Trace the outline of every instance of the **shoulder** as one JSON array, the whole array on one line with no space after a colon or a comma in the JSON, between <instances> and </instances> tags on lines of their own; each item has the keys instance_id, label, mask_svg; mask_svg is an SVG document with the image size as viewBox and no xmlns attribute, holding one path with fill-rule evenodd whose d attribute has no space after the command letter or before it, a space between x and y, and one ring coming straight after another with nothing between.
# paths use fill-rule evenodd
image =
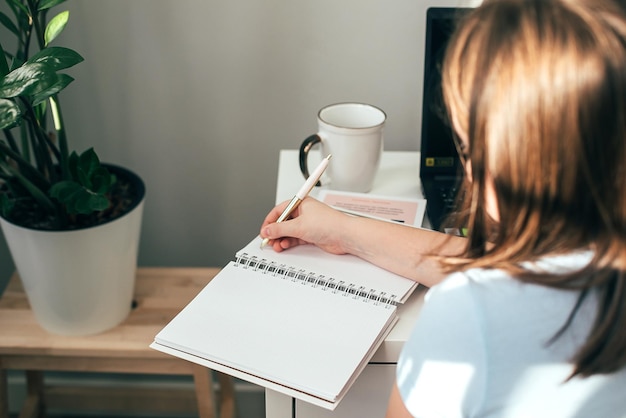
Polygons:
<instances>
[{"instance_id":1,"label":"shoulder","mask_svg":"<svg viewBox=\"0 0 626 418\"><path fill-rule=\"evenodd\" d=\"M450 275L440 283L429 289L425 297L425 301L427 305L426 311L439 308L443 308L450 314L455 312L459 315L463 315L478 310L483 310L482 305L482 300L490 293L496 291L500 293L508 289L512 292L519 290L523 284L501 270L474 269L464 272L458 272ZM449 309L452 305L455 309Z\"/></svg>"},{"instance_id":2,"label":"shoulder","mask_svg":"<svg viewBox=\"0 0 626 418\"><path fill-rule=\"evenodd\" d=\"M476 415L505 399L516 378L528 367L540 367L545 380L554 375L552 365L565 365L565 374L559 373L556 380L561 382L568 376L567 362L587 335L594 318L594 298L588 298L580 309L566 336L553 344L547 344L567 320L578 299L578 292L566 291L520 281L503 271L494 269L472 269L464 272L454 273L428 291L423 308L398 363L398 386L408 408L414 415L458 417ZM527 267L551 274L561 274L582 268L591 260L589 255L574 254L544 259Z\"/></svg>"},{"instance_id":3,"label":"shoulder","mask_svg":"<svg viewBox=\"0 0 626 418\"><path fill-rule=\"evenodd\" d=\"M462 273L455 273L428 291L424 305L410 337L404 347L398 366L398 387L406 406L414 416L440 416L455 417L467 416L469 411L476 411L482 403L483 389L485 383L486 355L482 338L480 312L472 295L473 279Z\"/></svg>"},{"instance_id":4,"label":"shoulder","mask_svg":"<svg viewBox=\"0 0 626 418\"><path fill-rule=\"evenodd\" d=\"M498 269L471 269L463 272L453 273L439 284L431 288L426 297L427 301L435 305L445 303L448 307L452 301L459 302L461 307L478 309L482 311L488 311L491 303L495 303L506 311L512 308L508 301L515 302L513 306L519 305L523 302L534 303L539 299L562 300L568 307L571 300L576 294L537 284L523 282ZM522 267L531 271L551 275L567 274L585 268L591 261L594 254L590 251L582 251L559 255L548 256L536 261L522 263Z\"/></svg>"}]
</instances>

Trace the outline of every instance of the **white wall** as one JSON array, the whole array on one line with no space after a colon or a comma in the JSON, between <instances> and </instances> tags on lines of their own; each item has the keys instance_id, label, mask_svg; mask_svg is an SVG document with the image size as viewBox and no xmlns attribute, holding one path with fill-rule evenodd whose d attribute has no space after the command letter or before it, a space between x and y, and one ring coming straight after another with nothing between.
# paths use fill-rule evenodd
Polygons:
<instances>
[{"instance_id":1,"label":"white wall","mask_svg":"<svg viewBox=\"0 0 626 418\"><path fill-rule=\"evenodd\" d=\"M70 22L58 43L77 49L86 59L70 73L77 79L61 96L71 143L79 152L93 145L103 161L124 165L138 172L148 184L139 264L146 266L220 266L257 233L262 219L274 203L278 151L282 148L297 148L302 139L316 129L315 114L322 105L339 101L364 101L380 106L387 112L386 143L387 150L418 150L419 141L425 0L111 0L68 2ZM13 268L4 243L0 237L0 275L5 278ZM428 1L432 4L457 4L462 0Z\"/></svg>"}]
</instances>

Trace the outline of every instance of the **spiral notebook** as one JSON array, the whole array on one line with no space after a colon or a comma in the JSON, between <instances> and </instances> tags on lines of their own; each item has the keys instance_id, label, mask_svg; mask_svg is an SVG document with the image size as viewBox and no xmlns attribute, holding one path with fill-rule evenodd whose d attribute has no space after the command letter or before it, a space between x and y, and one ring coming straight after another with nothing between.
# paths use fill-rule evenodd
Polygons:
<instances>
[{"instance_id":1,"label":"spiral notebook","mask_svg":"<svg viewBox=\"0 0 626 418\"><path fill-rule=\"evenodd\" d=\"M157 335L150 347L331 410L335 409L397 320L396 305L405 301L418 284L350 255L331 255L311 245L299 246L278 254L270 248L260 249L261 238L257 237L236 254L235 258Z\"/></svg>"}]
</instances>

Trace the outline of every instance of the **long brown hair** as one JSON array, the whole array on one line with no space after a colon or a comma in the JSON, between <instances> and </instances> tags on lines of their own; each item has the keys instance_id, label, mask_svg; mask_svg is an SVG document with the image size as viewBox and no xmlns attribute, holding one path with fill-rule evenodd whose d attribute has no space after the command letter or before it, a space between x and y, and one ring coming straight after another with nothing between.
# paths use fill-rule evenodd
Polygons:
<instances>
[{"instance_id":1,"label":"long brown hair","mask_svg":"<svg viewBox=\"0 0 626 418\"><path fill-rule=\"evenodd\" d=\"M442 73L444 98L457 133L469 142L467 156L472 175L465 195L463 225L468 231L468 242L463 254L442 260L447 270L461 270L477 267L504 269L524 281L581 292L581 300L591 292L598 292L600 301L596 323L587 342L576 354L574 375L584 376L615 371L626 364L626 20L619 5L608 1L542 0L485 0L481 6L464 17L450 42ZM595 254L592 262L581 271L565 275L538 274L524 269L521 263L543 257L591 249ZM486 195L490 189L495 191L498 220L491 219L485 207Z\"/></svg>"}]
</instances>

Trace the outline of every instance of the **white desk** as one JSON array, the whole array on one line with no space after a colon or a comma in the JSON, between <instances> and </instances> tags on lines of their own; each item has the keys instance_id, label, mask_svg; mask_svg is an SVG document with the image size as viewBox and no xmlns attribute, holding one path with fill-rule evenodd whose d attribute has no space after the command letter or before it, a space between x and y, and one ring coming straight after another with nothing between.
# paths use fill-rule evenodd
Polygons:
<instances>
[{"instance_id":1,"label":"white desk","mask_svg":"<svg viewBox=\"0 0 626 418\"><path fill-rule=\"evenodd\" d=\"M424 288L420 287L398 310L399 320L376 353L357 381L335 411L329 411L292 398L274 391L266 390L266 417L271 418L313 418L382 417L385 413L389 394L395 378L395 369L400 352L409 335L423 302ZM419 167L420 157L419 152L384 152L381 162L381 166L374 183L372 194L402 197L422 198L421 186L419 180ZM304 180L299 168L298 150L281 150L280 155L276 199L277 203L292 198ZM319 190L317 187L310 195L316 196Z\"/></svg>"}]
</instances>

